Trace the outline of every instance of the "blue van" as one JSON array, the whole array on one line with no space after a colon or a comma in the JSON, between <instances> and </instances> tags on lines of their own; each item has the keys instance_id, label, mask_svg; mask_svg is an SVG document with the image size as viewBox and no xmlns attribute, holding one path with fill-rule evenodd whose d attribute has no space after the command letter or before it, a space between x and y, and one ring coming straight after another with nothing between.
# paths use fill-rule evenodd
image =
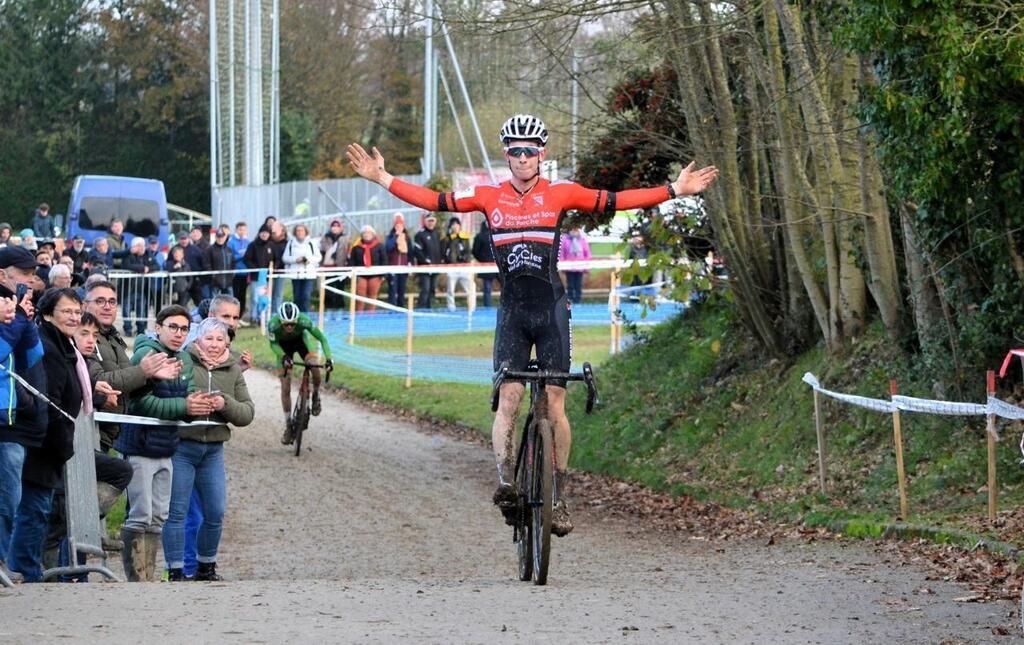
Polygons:
<instances>
[{"instance_id":1,"label":"blue van","mask_svg":"<svg viewBox=\"0 0 1024 645\"><path fill-rule=\"evenodd\" d=\"M162 245L167 242L170 231L166 197L163 183L157 180L114 176L84 175L76 178L72 188L68 212L67 239L80 234L90 246L96 238L105 236L113 219L120 219L124 224L124 234L127 244L136 236L147 237L157 235Z\"/></svg>"}]
</instances>

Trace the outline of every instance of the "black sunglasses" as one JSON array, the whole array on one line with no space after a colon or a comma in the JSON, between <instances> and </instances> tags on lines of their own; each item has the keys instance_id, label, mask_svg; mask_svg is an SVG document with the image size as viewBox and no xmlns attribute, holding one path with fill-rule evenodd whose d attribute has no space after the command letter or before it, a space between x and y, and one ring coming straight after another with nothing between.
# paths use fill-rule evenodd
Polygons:
<instances>
[{"instance_id":1,"label":"black sunglasses","mask_svg":"<svg viewBox=\"0 0 1024 645\"><path fill-rule=\"evenodd\" d=\"M543 149L542 147L534 146L514 146L512 147L505 147L504 151L512 157L519 157L524 154L530 159L539 155Z\"/></svg>"}]
</instances>

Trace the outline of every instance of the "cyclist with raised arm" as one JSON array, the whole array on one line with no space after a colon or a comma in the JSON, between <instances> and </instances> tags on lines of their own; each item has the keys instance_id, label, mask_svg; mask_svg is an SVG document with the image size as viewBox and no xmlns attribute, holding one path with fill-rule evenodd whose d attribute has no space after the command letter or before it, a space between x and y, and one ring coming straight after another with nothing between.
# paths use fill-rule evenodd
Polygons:
<instances>
[{"instance_id":1,"label":"cyclist with raised arm","mask_svg":"<svg viewBox=\"0 0 1024 645\"><path fill-rule=\"evenodd\" d=\"M333 364L329 341L320 329L316 327L308 316L300 312L298 306L292 302L283 302L268 324L268 337L271 348L277 359L281 389L281 399L286 421L286 429L281 440L282 444L288 445L294 442L294 432L290 422L291 404L290 378L293 365L293 356L297 353L307 365L318 365L318 345L322 348L327 369L333 369ZM313 387L311 413L315 416L321 413L319 390L321 379L320 371L314 368L311 375Z\"/></svg>"},{"instance_id":2,"label":"cyclist with raised arm","mask_svg":"<svg viewBox=\"0 0 1024 645\"><path fill-rule=\"evenodd\" d=\"M548 130L538 117L519 113L505 121L499 135L513 178L498 184L482 184L464 191L440 193L395 178L385 170L384 158L376 147L371 154L358 144L348 145L347 156L354 170L410 204L431 211L484 212L491 230L491 242L502 288L494 348L494 369L525 370L534 345L540 370L569 372L571 360L570 304L558 273L558 256L562 218L568 210L613 214L617 210L651 207L675 197L700 193L716 179L718 172L713 166L696 170L694 162L685 167L674 182L656 187L615 192L586 188L570 181L548 181L540 176L540 165L547 156ZM514 423L525 388L522 382L505 381L500 387L498 408L492 431L492 442L497 464L499 484L493 498L510 524L517 497L513 483ZM563 537L574 528L562 496L571 443L570 425L564 411L565 383L547 387L550 419L555 433L556 460L552 532Z\"/></svg>"}]
</instances>

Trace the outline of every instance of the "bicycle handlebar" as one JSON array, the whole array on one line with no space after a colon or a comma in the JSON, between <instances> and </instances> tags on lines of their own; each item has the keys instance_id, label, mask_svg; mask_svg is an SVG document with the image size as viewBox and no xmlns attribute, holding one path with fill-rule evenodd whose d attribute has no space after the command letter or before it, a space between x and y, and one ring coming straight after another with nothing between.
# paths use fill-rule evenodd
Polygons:
<instances>
[{"instance_id":1,"label":"bicycle handlebar","mask_svg":"<svg viewBox=\"0 0 1024 645\"><path fill-rule=\"evenodd\" d=\"M329 384L330 376L333 371L333 364L329 366L325 364L309 364L299 361L291 361L291 366L297 366L307 368L322 369L326 369L327 375L326 380Z\"/></svg>"},{"instance_id":2,"label":"bicycle handlebar","mask_svg":"<svg viewBox=\"0 0 1024 645\"><path fill-rule=\"evenodd\" d=\"M581 381L586 383L588 392L585 410L587 414L591 413L597 398L596 382L590 362L583 363L582 372L573 373L569 372L557 372L533 370L523 371L512 371L503 366L495 375L492 393L492 411L497 411L498 407L500 385L507 379L512 379L538 383L542 384L549 380Z\"/></svg>"}]
</instances>

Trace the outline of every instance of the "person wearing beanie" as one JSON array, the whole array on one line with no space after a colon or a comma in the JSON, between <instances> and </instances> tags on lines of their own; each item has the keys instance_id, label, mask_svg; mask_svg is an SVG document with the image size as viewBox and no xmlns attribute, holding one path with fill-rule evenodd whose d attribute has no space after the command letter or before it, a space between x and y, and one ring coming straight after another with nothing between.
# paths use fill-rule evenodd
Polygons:
<instances>
[{"instance_id":1,"label":"person wearing beanie","mask_svg":"<svg viewBox=\"0 0 1024 645\"><path fill-rule=\"evenodd\" d=\"M461 230L461 219L453 216L449 218L447 226L448 230L447 234L442 241L442 252L445 264L464 264L469 263L470 259L471 244L469 235ZM455 294L457 286L461 285L467 296L468 302L467 307L472 308L475 304L475 283L470 272L453 272L447 274L446 289L448 311L456 310L455 299Z\"/></svg>"}]
</instances>

